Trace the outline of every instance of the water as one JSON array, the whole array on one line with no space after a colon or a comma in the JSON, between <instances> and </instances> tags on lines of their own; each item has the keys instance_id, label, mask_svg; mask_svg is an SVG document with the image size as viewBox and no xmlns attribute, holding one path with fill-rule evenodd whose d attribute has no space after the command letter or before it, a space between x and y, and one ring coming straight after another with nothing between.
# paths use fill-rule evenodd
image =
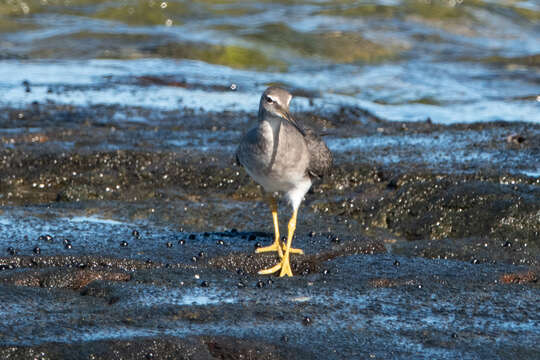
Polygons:
<instances>
[{"instance_id":1,"label":"water","mask_svg":"<svg viewBox=\"0 0 540 360\"><path fill-rule=\"evenodd\" d=\"M0 2L0 106L24 106L34 101L77 105L110 104L165 109L188 109L196 111L256 111L259 92L270 83L279 83L294 89L299 94L293 102L293 110L325 109L334 110L343 105L359 106L387 120L419 121L429 118L438 123L505 121L540 122L539 53L540 7L536 1L482 0L440 0L420 1L412 0L263 2L223 1L179 1L129 0L114 2L75 0L69 2L50 0L10 1ZM142 85L141 76L153 76L165 81ZM30 81L30 92L21 84L25 80ZM229 90L234 83L236 91Z\"/></svg>"}]
</instances>

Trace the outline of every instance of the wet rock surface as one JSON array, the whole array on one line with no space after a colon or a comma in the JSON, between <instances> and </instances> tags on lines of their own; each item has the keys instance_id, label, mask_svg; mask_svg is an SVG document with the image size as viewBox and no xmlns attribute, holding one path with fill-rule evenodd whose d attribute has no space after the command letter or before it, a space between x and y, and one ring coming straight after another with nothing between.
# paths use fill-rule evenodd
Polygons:
<instances>
[{"instance_id":1,"label":"wet rock surface","mask_svg":"<svg viewBox=\"0 0 540 360\"><path fill-rule=\"evenodd\" d=\"M328 133L326 138L336 157L336 169L328 179L315 185L301 208L294 246L305 250L305 255L292 256L293 278L256 275L258 270L275 265L276 254L254 254L254 248L273 242L271 219L258 188L232 160L237 139L253 115L240 112L194 114L107 106L76 107L37 103L29 108L4 108L3 119L0 183L0 357L9 359L42 358L118 359L153 358L217 359L366 358L418 358L419 353L428 358L536 358L540 355L539 300L540 179L533 171L540 156L540 125L516 123L492 123L461 125L387 122L357 108L343 108L340 112L299 113L297 118ZM286 203L279 203L282 231L288 218ZM125 113L151 121L127 122ZM507 140L513 134L522 134L523 141Z\"/></svg>"}]
</instances>

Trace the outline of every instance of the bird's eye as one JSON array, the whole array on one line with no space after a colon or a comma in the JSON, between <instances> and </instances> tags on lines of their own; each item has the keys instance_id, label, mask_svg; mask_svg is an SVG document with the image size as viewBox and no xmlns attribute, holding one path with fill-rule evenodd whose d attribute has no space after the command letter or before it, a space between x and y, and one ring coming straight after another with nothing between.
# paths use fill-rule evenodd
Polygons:
<instances>
[{"instance_id":1,"label":"bird's eye","mask_svg":"<svg viewBox=\"0 0 540 360\"><path fill-rule=\"evenodd\" d=\"M272 102L273 104L273 99L271 97L267 96L265 98L266 102L271 104Z\"/></svg>"}]
</instances>

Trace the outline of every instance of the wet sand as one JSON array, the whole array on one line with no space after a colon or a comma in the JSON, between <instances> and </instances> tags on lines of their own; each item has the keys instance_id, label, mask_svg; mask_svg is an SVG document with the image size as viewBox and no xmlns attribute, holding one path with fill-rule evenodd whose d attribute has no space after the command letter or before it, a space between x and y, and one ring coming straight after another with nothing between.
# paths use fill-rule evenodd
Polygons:
<instances>
[{"instance_id":1,"label":"wet sand","mask_svg":"<svg viewBox=\"0 0 540 360\"><path fill-rule=\"evenodd\" d=\"M502 122L449 125L384 121L359 108L297 113L297 119L323 130L337 160L331 177L315 185L301 208L294 246L304 249L305 254L292 257L293 279L257 275L257 270L277 263L275 254L254 254L254 248L272 242L271 218L258 186L234 163L233 154L238 138L254 114L241 112L152 111L142 108L107 106L71 106L37 103L23 108L2 108L3 123L0 186L0 243L2 247L0 261L0 357L13 359L38 358L122 359L151 358L221 359L226 358L280 359L300 358L537 358L540 354L539 299L540 179L533 166L540 157L540 125ZM280 217L283 232L290 209L280 202Z\"/></svg>"}]
</instances>

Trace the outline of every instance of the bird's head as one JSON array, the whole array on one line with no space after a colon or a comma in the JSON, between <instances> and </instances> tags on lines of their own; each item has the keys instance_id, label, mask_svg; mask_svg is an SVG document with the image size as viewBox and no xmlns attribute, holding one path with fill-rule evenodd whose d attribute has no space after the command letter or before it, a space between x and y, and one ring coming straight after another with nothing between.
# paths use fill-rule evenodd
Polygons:
<instances>
[{"instance_id":1,"label":"bird's head","mask_svg":"<svg viewBox=\"0 0 540 360\"><path fill-rule=\"evenodd\" d=\"M260 100L259 109L259 117L263 119L265 115L272 115L278 117L287 119L289 112L289 106L292 96L287 90L277 87L272 86L267 88L263 93Z\"/></svg>"}]
</instances>

